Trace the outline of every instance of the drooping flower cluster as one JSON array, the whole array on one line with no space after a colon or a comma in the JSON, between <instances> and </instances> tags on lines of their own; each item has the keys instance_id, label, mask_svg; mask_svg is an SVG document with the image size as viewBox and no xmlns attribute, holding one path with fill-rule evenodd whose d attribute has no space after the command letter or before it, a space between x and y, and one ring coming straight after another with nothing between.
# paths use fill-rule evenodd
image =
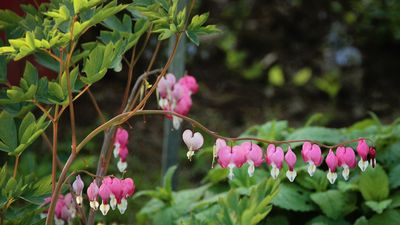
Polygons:
<instances>
[{"instance_id":1,"label":"drooping flower cluster","mask_svg":"<svg viewBox=\"0 0 400 225\"><path fill-rule=\"evenodd\" d=\"M264 157L262 149L258 145L251 142L244 142L238 145L232 146L227 145L226 141L222 139L217 139L214 148L213 156L218 158L219 165L223 168L229 168L228 178L232 179L234 175L233 170L241 167L247 163L249 176L253 176L256 167L258 167L262 164ZM272 178L276 179L279 175L283 167L283 163L286 162L288 169L285 175L292 183L297 175L295 170L295 166L297 159L296 155L289 146L285 154L282 147L269 144L267 147L265 157L266 164L271 167L270 172ZM332 185L337 180L337 167L343 167L342 176L347 181L349 177L350 169L356 168L357 160L354 150L350 147L340 146L336 150L336 154L330 148L325 160L328 169L327 178ZM308 142L304 142L302 147L301 154L303 160L308 166L307 170L309 175L313 176L318 166L322 165L324 158L320 146L314 143ZM369 164L368 159L370 159L370 164L375 168L376 160L376 151L374 147L369 147L365 139L359 139L356 150L360 158L358 165L362 171L365 171ZM203 143L203 136L198 132L194 133L190 130L185 130L182 137L189 150L187 154L189 160L196 150L200 149Z\"/></svg>"},{"instance_id":2,"label":"drooping flower cluster","mask_svg":"<svg viewBox=\"0 0 400 225\"><path fill-rule=\"evenodd\" d=\"M135 186L134 181L130 178L121 179L108 176L103 178L103 179L99 188L94 179L87 189L87 197L89 201L90 209L95 210L100 209L103 215L106 215L110 209L114 210L117 208L122 215L126 210L128 205L127 198L133 195L135 191ZM62 225L66 223L69 224L76 215L77 208L82 206L83 200L82 191L83 193L84 184L79 174L72 185L72 192L65 195L66 196L60 195L56 203L54 219L56 225ZM51 197L49 197L44 199L44 204L49 204L51 201ZM47 216L48 210L45 210L42 214L43 218ZM99 196L101 200L101 204L99 204L98 200ZM74 202L73 196L76 197Z\"/></svg>"},{"instance_id":3,"label":"drooping flower cluster","mask_svg":"<svg viewBox=\"0 0 400 225\"><path fill-rule=\"evenodd\" d=\"M117 164L117 166L120 172L124 172L126 170L127 166L128 149L127 144L128 146L128 140L129 136L128 131L122 128L118 128L116 132L114 143L114 148L113 153L115 158L119 158L119 160Z\"/></svg>"},{"instance_id":4,"label":"drooping flower cluster","mask_svg":"<svg viewBox=\"0 0 400 225\"><path fill-rule=\"evenodd\" d=\"M196 93L198 91L199 87L196 80L193 76L187 75L184 76L177 81L175 76L170 73L162 77L157 86L157 93L159 97L159 103L160 108L166 111L171 111L182 115L186 115L189 113L192 103L191 95ZM167 118L172 118L174 128L178 130L183 119L173 116L167 115Z\"/></svg>"},{"instance_id":5,"label":"drooping flower cluster","mask_svg":"<svg viewBox=\"0 0 400 225\"><path fill-rule=\"evenodd\" d=\"M76 213L77 207L73 199L73 197L71 193L67 193L64 197L64 195L60 195L56 203L55 209L54 220L54 221L56 225L60 225L69 224L72 220L72 219L76 217ZM49 204L51 201L51 197L47 197L44 201L44 204ZM41 215L44 219L47 215L47 210L45 210Z\"/></svg>"},{"instance_id":6,"label":"drooping flower cluster","mask_svg":"<svg viewBox=\"0 0 400 225\"><path fill-rule=\"evenodd\" d=\"M132 196L135 190L135 186L134 181L130 178L120 179L115 177L113 178L108 176L102 179L102 183L99 188L94 180L89 186L87 192L88 198L90 202L90 206L93 210L97 210L99 208L103 215L106 215L111 207L112 210L118 209L121 214L122 214L126 211L128 203L127 200L128 197ZM97 201L99 195L101 199L101 205Z\"/></svg>"}]
</instances>

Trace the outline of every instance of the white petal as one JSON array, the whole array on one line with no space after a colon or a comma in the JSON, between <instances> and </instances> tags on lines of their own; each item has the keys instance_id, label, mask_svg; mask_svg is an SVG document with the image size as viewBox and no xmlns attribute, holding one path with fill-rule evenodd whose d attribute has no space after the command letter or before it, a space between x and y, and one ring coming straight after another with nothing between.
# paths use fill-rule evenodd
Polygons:
<instances>
[{"instance_id":1,"label":"white petal","mask_svg":"<svg viewBox=\"0 0 400 225\"><path fill-rule=\"evenodd\" d=\"M118 204L118 208L121 214L124 214L125 210L126 211L128 203L126 199L124 198L122 199L120 204Z\"/></svg>"},{"instance_id":2,"label":"white petal","mask_svg":"<svg viewBox=\"0 0 400 225\"><path fill-rule=\"evenodd\" d=\"M229 171L228 177L231 181L232 180L234 176L233 169L236 167L235 164L231 163L228 165Z\"/></svg>"},{"instance_id":3,"label":"white petal","mask_svg":"<svg viewBox=\"0 0 400 225\"><path fill-rule=\"evenodd\" d=\"M248 163L249 165L248 170L248 174L251 178L254 174L255 169L254 162L250 160L249 160Z\"/></svg>"},{"instance_id":4,"label":"white petal","mask_svg":"<svg viewBox=\"0 0 400 225\"><path fill-rule=\"evenodd\" d=\"M331 184L335 184L333 183L335 182L337 178L337 174L336 172L332 173L329 168L329 172L327 174L327 178Z\"/></svg>"},{"instance_id":5,"label":"white petal","mask_svg":"<svg viewBox=\"0 0 400 225\"><path fill-rule=\"evenodd\" d=\"M115 143L114 145L114 149L113 152L114 158L117 158L119 155L120 144L119 143Z\"/></svg>"},{"instance_id":6,"label":"white petal","mask_svg":"<svg viewBox=\"0 0 400 225\"><path fill-rule=\"evenodd\" d=\"M367 168L369 164L368 161L363 161L361 158L360 161L359 160L358 165L362 172L364 172Z\"/></svg>"},{"instance_id":7,"label":"white petal","mask_svg":"<svg viewBox=\"0 0 400 225\"><path fill-rule=\"evenodd\" d=\"M272 168L270 172L273 179L276 179L279 175L280 170L274 165L276 164L272 164Z\"/></svg>"},{"instance_id":8,"label":"white petal","mask_svg":"<svg viewBox=\"0 0 400 225\"><path fill-rule=\"evenodd\" d=\"M349 173L350 171L348 166L346 165L344 165L343 168L342 174L343 178L347 181L349 177Z\"/></svg>"},{"instance_id":9,"label":"white petal","mask_svg":"<svg viewBox=\"0 0 400 225\"><path fill-rule=\"evenodd\" d=\"M60 219L59 219L55 217L55 225L64 225L64 220Z\"/></svg>"},{"instance_id":10,"label":"white petal","mask_svg":"<svg viewBox=\"0 0 400 225\"><path fill-rule=\"evenodd\" d=\"M127 166L127 162L122 162L120 159L117 164L117 166L120 172L124 172L126 170Z\"/></svg>"},{"instance_id":11,"label":"white petal","mask_svg":"<svg viewBox=\"0 0 400 225\"><path fill-rule=\"evenodd\" d=\"M114 195L111 195L110 198L110 205L112 210L115 210L117 203L117 201Z\"/></svg>"},{"instance_id":12,"label":"white petal","mask_svg":"<svg viewBox=\"0 0 400 225\"><path fill-rule=\"evenodd\" d=\"M96 201L90 201L90 207L95 210L97 210L99 206L99 203Z\"/></svg>"},{"instance_id":13,"label":"white petal","mask_svg":"<svg viewBox=\"0 0 400 225\"><path fill-rule=\"evenodd\" d=\"M193 156L195 152L191 150L190 149L187 153L187 157L191 162L192 156Z\"/></svg>"},{"instance_id":14,"label":"white petal","mask_svg":"<svg viewBox=\"0 0 400 225\"><path fill-rule=\"evenodd\" d=\"M296 176L297 176L297 172L295 170L291 171L289 169L286 173L286 177L288 178L290 182L293 182Z\"/></svg>"},{"instance_id":15,"label":"white petal","mask_svg":"<svg viewBox=\"0 0 400 225\"><path fill-rule=\"evenodd\" d=\"M376 159L374 158L375 159L370 159L370 163L373 168L376 166Z\"/></svg>"},{"instance_id":16,"label":"white petal","mask_svg":"<svg viewBox=\"0 0 400 225\"><path fill-rule=\"evenodd\" d=\"M111 207L107 204L103 204L103 202L100 206L100 210L104 216L105 215L108 213L108 212L110 208Z\"/></svg>"},{"instance_id":17,"label":"white petal","mask_svg":"<svg viewBox=\"0 0 400 225\"><path fill-rule=\"evenodd\" d=\"M172 116L173 120L173 127L176 131L177 130L180 128L181 121L182 123L182 119L178 117L174 116Z\"/></svg>"},{"instance_id":18,"label":"white petal","mask_svg":"<svg viewBox=\"0 0 400 225\"><path fill-rule=\"evenodd\" d=\"M81 206L83 199L81 195L77 196L76 197L76 203L80 206Z\"/></svg>"},{"instance_id":19,"label":"white petal","mask_svg":"<svg viewBox=\"0 0 400 225\"><path fill-rule=\"evenodd\" d=\"M316 167L314 163L313 162L309 162L308 170L307 170L310 176L313 176L316 170Z\"/></svg>"}]
</instances>

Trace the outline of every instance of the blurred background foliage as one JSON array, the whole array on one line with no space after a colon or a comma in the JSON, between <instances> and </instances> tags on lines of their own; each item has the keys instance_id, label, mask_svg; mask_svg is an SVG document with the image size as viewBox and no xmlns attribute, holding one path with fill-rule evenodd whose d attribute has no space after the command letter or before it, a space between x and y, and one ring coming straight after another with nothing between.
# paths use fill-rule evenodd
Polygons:
<instances>
[{"instance_id":1,"label":"blurred background foliage","mask_svg":"<svg viewBox=\"0 0 400 225\"><path fill-rule=\"evenodd\" d=\"M211 169L211 147L215 140L206 137L206 148L191 162L187 162L184 148L180 150L181 160L177 170L172 169L161 179L162 117L141 117L130 121L124 128L131 128L129 148L132 153L129 159L130 169L126 175L134 178L139 193L129 203L129 212L122 217L113 211L106 218L99 215L98 219L106 221L126 221L130 224L209 224L206 219L213 218L216 224L237 224L234 219L241 218L241 224L254 224L246 218L257 218L263 224L361 225L368 224L400 224L400 166L400 127L398 123L400 99L399 78L400 65L398 61L400 46L400 2L395 0L342 0L338 1L304 0L197 0L195 8L197 12L210 12L210 23L215 24L224 32L201 38L201 47L189 43L186 47L188 73L195 75L200 84L200 93L195 96L191 116L211 129L230 136L237 136L243 134L278 140L303 137L333 144L341 140L364 136L375 139L380 166L363 174L352 170L350 182L339 181L334 185L328 185L324 172L320 171L311 179L301 171L294 184L289 184L284 178L279 187L269 177L267 168L258 169L254 178L248 178L245 168L237 170L233 181L227 181L226 171L219 168ZM44 142L38 141L21 158L21 173L28 174L35 170L35 176L26 178L35 180L35 186L25 187L24 191L37 192L38 197L50 191L40 188L42 183L48 183L49 166L40 162L50 161L51 156ZM117 99L122 98L127 69L123 67L121 72L107 76L92 89L104 113L109 116L119 107ZM90 105L89 96L83 96L76 107L80 115L78 119L78 139L82 139L100 120L94 116L96 112ZM73 168L94 171L102 137L97 137L85 147L87 154L79 157ZM68 155L70 130L66 129L60 132L60 160L65 161ZM150 49L144 52L144 59L139 61L137 74L146 67L156 43L155 39L150 41ZM170 181L173 173L179 174L178 191L171 190ZM12 193L6 182L0 180L1 191L23 197L23 193ZM84 36L82 40L89 40L96 35L95 31ZM116 167L110 167L110 174L116 172ZM154 100L148 107L157 107ZM247 208L255 209L246 213ZM261 210L255 205L263 205ZM163 65L161 60L155 64Z\"/></svg>"}]
</instances>

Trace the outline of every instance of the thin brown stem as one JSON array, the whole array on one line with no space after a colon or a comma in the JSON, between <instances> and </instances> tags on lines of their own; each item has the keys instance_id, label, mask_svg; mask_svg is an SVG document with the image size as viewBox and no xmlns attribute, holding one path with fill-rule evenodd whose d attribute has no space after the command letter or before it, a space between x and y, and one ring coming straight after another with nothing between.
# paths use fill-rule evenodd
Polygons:
<instances>
[{"instance_id":1,"label":"thin brown stem","mask_svg":"<svg viewBox=\"0 0 400 225\"><path fill-rule=\"evenodd\" d=\"M48 110L44 108L41 104L35 101L32 101L33 104L37 107L47 116L49 120L54 121L54 117L48 112L52 109L51 108Z\"/></svg>"},{"instance_id":2,"label":"thin brown stem","mask_svg":"<svg viewBox=\"0 0 400 225\"><path fill-rule=\"evenodd\" d=\"M154 51L150 62L146 70L147 72L150 71L154 63L159 51L161 44L160 40L159 42L158 40L156 47Z\"/></svg>"},{"instance_id":3,"label":"thin brown stem","mask_svg":"<svg viewBox=\"0 0 400 225\"><path fill-rule=\"evenodd\" d=\"M17 155L16 156L15 163L13 173L13 178L16 178L17 171L18 165L19 167L19 162L20 154L19 154Z\"/></svg>"},{"instance_id":4,"label":"thin brown stem","mask_svg":"<svg viewBox=\"0 0 400 225\"><path fill-rule=\"evenodd\" d=\"M105 123L106 121L106 120L97 102L95 97L92 92L88 88L87 92L95 109L99 116L99 119L100 117L102 123Z\"/></svg>"},{"instance_id":5,"label":"thin brown stem","mask_svg":"<svg viewBox=\"0 0 400 225\"><path fill-rule=\"evenodd\" d=\"M131 59L128 65L128 78L125 89L123 99L121 106L121 111L125 105L128 98L129 92L133 77L134 70L134 66L133 64L135 60L136 44L135 46L132 50Z\"/></svg>"}]
</instances>

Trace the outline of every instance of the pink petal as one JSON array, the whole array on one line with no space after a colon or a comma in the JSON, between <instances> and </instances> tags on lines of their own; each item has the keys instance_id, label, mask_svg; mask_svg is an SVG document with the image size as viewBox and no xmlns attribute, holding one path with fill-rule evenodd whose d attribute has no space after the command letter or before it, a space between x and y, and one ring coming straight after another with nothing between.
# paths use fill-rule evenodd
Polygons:
<instances>
[{"instance_id":1,"label":"pink petal","mask_svg":"<svg viewBox=\"0 0 400 225\"><path fill-rule=\"evenodd\" d=\"M332 149L330 149L325 161L329 168L332 173L336 172L336 168L338 164L338 160L334 153L333 153Z\"/></svg>"},{"instance_id":2,"label":"pink petal","mask_svg":"<svg viewBox=\"0 0 400 225\"><path fill-rule=\"evenodd\" d=\"M368 145L365 140L366 139L360 139L358 142L357 148L355 149L357 149L357 153L359 154L363 161L367 161L368 159L369 146Z\"/></svg>"},{"instance_id":3,"label":"pink petal","mask_svg":"<svg viewBox=\"0 0 400 225\"><path fill-rule=\"evenodd\" d=\"M285 160L288 166L290 171L293 171L296 163L297 158L295 154L290 147L289 145L288 150L285 156Z\"/></svg>"}]
</instances>

